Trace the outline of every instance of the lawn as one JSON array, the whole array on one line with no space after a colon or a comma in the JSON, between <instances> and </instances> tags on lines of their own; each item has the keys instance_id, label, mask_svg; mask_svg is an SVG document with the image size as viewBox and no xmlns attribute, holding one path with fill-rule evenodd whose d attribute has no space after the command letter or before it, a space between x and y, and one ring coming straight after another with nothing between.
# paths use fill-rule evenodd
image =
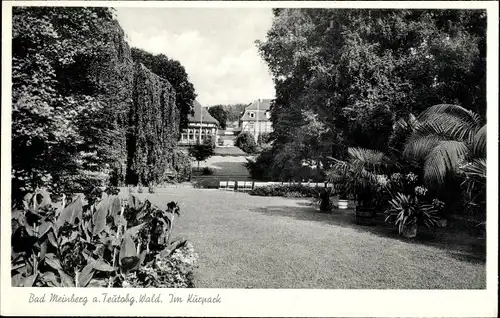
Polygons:
<instances>
[{"instance_id":1,"label":"lawn","mask_svg":"<svg viewBox=\"0 0 500 318\"><path fill-rule=\"evenodd\" d=\"M226 156L244 156L247 154L239 148L234 146L230 146L228 147L217 147L214 149L214 153L215 155Z\"/></svg>"},{"instance_id":2,"label":"lawn","mask_svg":"<svg viewBox=\"0 0 500 318\"><path fill-rule=\"evenodd\" d=\"M464 289L485 288L484 241L473 237L447 235L439 232L434 235L423 233L423 239L411 241L400 238L391 226L373 227L356 225L351 211L328 214L316 212L307 199L292 199L277 197L259 197L246 194L204 189L174 189L160 189L154 194L140 194L142 198L146 197L156 204L164 204L172 200L180 203L181 215L177 220L173 235L191 240L200 257L196 277L196 286L202 288L290 288L369 289Z\"/></svg>"},{"instance_id":3,"label":"lawn","mask_svg":"<svg viewBox=\"0 0 500 318\"><path fill-rule=\"evenodd\" d=\"M240 181L249 180L250 177L248 171L244 165L247 161L244 156L213 156L205 161L200 163L200 170L204 167L208 167L213 170L213 174L208 176L201 175L197 170L197 163L193 161L193 181L204 184L204 186L211 185L219 186L219 181L225 181L229 180L234 181Z\"/></svg>"}]
</instances>

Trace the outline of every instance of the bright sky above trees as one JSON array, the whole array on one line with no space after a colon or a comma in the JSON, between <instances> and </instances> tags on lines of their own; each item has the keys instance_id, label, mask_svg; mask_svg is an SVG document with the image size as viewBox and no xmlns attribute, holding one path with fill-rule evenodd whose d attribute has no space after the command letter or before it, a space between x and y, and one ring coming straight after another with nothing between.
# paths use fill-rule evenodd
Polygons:
<instances>
[{"instance_id":1,"label":"bright sky above trees","mask_svg":"<svg viewBox=\"0 0 500 318\"><path fill-rule=\"evenodd\" d=\"M266 65L259 56L254 41L264 39L272 21L272 9L248 9L226 8L219 9L201 8L116 8L118 20L128 37L128 41L131 46L140 48L155 54L163 53L169 57L178 60L186 69L198 95L198 101L203 105L238 103L246 103L258 98L274 98L274 86Z\"/></svg>"}]
</instances>

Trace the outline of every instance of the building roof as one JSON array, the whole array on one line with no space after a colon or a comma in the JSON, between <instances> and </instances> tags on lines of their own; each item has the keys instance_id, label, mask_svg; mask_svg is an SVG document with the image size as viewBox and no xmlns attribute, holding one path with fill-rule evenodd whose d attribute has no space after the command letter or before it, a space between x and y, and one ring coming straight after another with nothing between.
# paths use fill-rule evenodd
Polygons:
<instances>
[{"instance_id":1,"label":"building roof","mask_svg":"<svg viewBox=\"0 0 500 318\"><path fill-rule=\"evenodd\" d=\"M263 110L269 110L271 105L271 99L260 99L255 101L245 108L245 110L258 110L256 109Z\"/></svg>"},{"instance_id":2,"label":"building roof","mask_svg":"<svg viewBox=\"0 0 500 318\"><path fill-rule=\"evenodd\" d=\"M190 115L188 116L188 120L191 124L191 122L198 123L201 121L203 123L213 123L219 125L219 123L215 118L211 116L207 109L208 108L202 107L202 106L197 100L193 101L194 115Z\"/></svg>"},{"instance_id":3,"label":"building roof","mask_svg":"<svg viewBox=\"0 0 500 318\"><path fill-rule=\"evenodd\" d=\"M270 119L265 115L270 112L271 99L260 99L255 101L245 108L245 110L241 118L241 121L255 121L259 120L259 122L263 122L270 121ZM254 117L251 117L251 113L254 113Z\"/></svg>"}]
</instances>

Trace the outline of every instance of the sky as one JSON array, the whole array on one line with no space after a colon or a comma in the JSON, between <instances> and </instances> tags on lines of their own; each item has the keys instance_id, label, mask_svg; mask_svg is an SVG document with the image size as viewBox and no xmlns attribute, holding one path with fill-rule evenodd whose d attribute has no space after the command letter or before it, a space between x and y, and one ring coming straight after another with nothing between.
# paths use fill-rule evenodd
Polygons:
<instances>
[{"instance_id":1,"label":"sky","mask_svg":"<svg viewBox=\"0 0 500 318\"><path fill-rule=\"evenodd\" d=\"M162 53L171 58L178 60L185 68L198 96L197 100L204 106L219 104L249 103L259 98L274 98L274 86L266 64L259 56L255 41L265 39L266 34L272 23L272 13L270 8L140 8L116 8L117 18L127 36L128 42L131 46L143 49L154 54Z\"/></svg>"}]
</instances>

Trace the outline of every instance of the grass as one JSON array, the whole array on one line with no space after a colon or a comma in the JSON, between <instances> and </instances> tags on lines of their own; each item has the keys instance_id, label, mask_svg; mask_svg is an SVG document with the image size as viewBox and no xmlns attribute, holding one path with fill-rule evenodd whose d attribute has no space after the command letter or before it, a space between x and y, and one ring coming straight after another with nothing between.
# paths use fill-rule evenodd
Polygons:
<instances>
[{"instance_id":1,"label":"grass","mask_svg":"<svg viewBox=\"0 0 500 318\"><path fill-rule=\"evenodd\" d=\"M181 215L176 221L173 237L183 237L192 241L199 256L199 267L196 272L196 286L202 288L309 288L350 289L470 289L485 288L484 241L461 234L456 238L437 232L422 232L422 239L410 241L399 237L395 228L390 226L375 227L355 225L353 211L336 211L330 214L320 213L310 206L310 200L251 196L246 194L203 189L157 189L157 193L137 195L142 198L146 197L156 204L165 204L172 200L180 203Z\"/></svg>"},{"instance_id":2,"label":"grass","mask_svg":"<svg viewBox=\"0 0 500 318\"><path fill-rule=\"evenodd\" d=\"M217 147L214 149L214 153L215 155L224 156L244 156L247 154L239 148L234 146L231 147Z\"/></svg>"},{"instance_id":3,"label":"grass","mask_svg":"<svg viewBox=\"0 0 500 318\"><path fill-rule=\"evenodd\" d=\"M193 180L198 183L212 183L218 185L220 180L224 181L229 180L240 181L249 179L249 174L244 165L247 161L244 156L213 156L205 161L200 163L200 171L198 171L197 163L193 161ZM205 167L212 169L213 173L211 176L205 176L201 175L201 170ZM212 180L200 182L198 181L207 179L207 178Z\"/></svg>"}]
</instances>

